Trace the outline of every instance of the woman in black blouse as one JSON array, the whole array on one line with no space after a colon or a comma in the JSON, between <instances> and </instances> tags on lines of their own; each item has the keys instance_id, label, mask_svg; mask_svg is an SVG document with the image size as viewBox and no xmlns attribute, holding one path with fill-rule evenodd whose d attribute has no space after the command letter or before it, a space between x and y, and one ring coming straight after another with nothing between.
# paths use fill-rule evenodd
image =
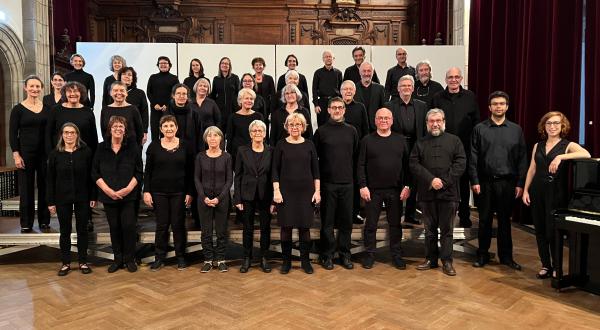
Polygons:
<instances>
[{"instance_id":1,"label":"woman in black blouse","mask_svg":"<svg viewBox=\"0 0 600 330\"><path fill-rule=\"evenodd\" d=\"M133 67L124 67L119 71L118 80L124 82L127 87L127 93L126 102L134 105L140 113L142 123L143 131L142 146L146 143L148 134L149 120L149 108L146 93L137 87L137 74Z\"/></svg>"},{"instance_id":2,"label":"woman in black blouse","mask_svg":"<svg viewBox=\"0 0 600 330\"><path fill-rule=\"evenodd\" d=\"M262 114L264 118L269 118L269 113L268 108L265 100L258 92L258 88L256 84L255 79L250 73L244 73L241 78L241 88L247 88L253 90L256 94L253 107L252 108L253 110Z\"/></svg>"},{"instance_id":3,"label":"woman in black blouse","mask_svg":"<svg viewBox=\"0 0 600 330\"><path fill-rule=\"evenodd\" d=\"M235 166L234 193L234 204L238 210L242 212L244 259L239 271L246 274L251 264L253 245L254 221L255 210L259 212L260 228L260 243L261 257L260 268L267 273L271 272L271 267L268 261L267 256L270 244L270 227L271 217L269 211L272 199L271 170L272 148L264 143L266 134L266 125L261 120L255 120L249 124L248 130L252 141L251 146L242 146L238 148Z\"/></svg>"},{"instance_id":4,"label":"woman in black blouse","mask_svg":"<svg viewBox=\"0 0 600 330\"><path fill-rule=\"evenodd\" d=\"M292 232L293 227L298 228L300 241L301 267L308 274L313 274L313 269L309 260L310 242L310 228L314 221L314 207L320 203L320 180L319 167L316 149L312 142L301 136L307 128L306 120L302 114L294 113L288 116L285 122L285 127L290 135L278 143L274 152L272 170L274 194L273 200L276 204L278 221L281 228L281 242L283 261L280 272L287 275L291 268Z\"/></svg>"},{"instance_id":5,"label":"woman in black blouse","mask_svg":"<svg viewBox=\"0 0 600 330\"><path fill-rule=\"evenodd\" d=\"M140 149L137 144L124 139L127 131L127 120L120 116L112 116L107 125L108 129L106 140L100 143L94 157L92 167L92 178L99 189L99 200L103 203L109 225L114 261L108 268L108 272L112 273L125 266L129 272L137 272L137 266L134 260L134 256L136 244L136 219L134 205L139 194L139 188L142 178L142 163Z\"/></svg>"},{"instance_id":6,"label":"woman in black blouse","mask_svg":"<svg viewBox=\"0 0 600 330\"><path fill-rule=\"evenodd\" d=\"M85 103L83 103L93 109L95 101L95 84L94 77L90 74L82 70L85 65L85 60L82 55L78 54L73 54L70 58L70 63L74 70L64 75L67 82L74 81L81 83L86 89L87 93L89 93L89 97L86 93Z\"/></svg>"},{"instance_id":7,"label":"woman in black blouse","mask_svg":"<svg viewBox=\"0 0 600 330\"><path fill-rule=\"evenodd\" d=\"M178 125L174 116L166 115L160 119L160 130L163 137L157 141L152 141L146 152L146 163L144 181L144 203L150 207L154 207L156 218L155 247L155 260L149 269L156 271L163 267L167 252L169 237L169 226L172 227L175 250L177 261L177 269L184 270L187 266L184 256L186 246L185 207L190 205L192 200L194 153L187 142L177 137Z\"/></svg>"},{"instance_id":8,"label":"woman in black blouse","mask_svg":"<svg viewBox=\"0 0 600 330\"><path fill-rule=\"evenodd\" d=\"M219 108L215 101L208 96L211 92L211 86L209 80L205 78L200 78L195 84L193 89L195 92L195 97L190 105L193 111L198 113L203 128L202 135L204 134L204 129L211 126L221 127L221 113Z\"/></svg>"},{"instance_id":9,"label":"woman in black blouse","mask_svg":"<svg viewBox=\"0 0 600 330\"><path fill-rule=\"evenodd\" d=\"M298 105L306 109L310 112L310 103L309 98L307 93L303 91L299 86L299 73L294 70L289 70L284 76L286 85L279 89L275 95L271 104L271 113L275 112L278 109L286 104L286 102L283 93L283 88L288 84L292 84L298 87L300 91L300 96L297 100ZM310 125L310 119L309 122Z\"/></svg>"},{"instance_id":10,"label":"woman in black blouse","mask_svg":"<svg viewBox=\"0 0 600 330\"><path fill-rule=\"evenodd\" d=\"M202 234L201 241L205 260L200 272L208 272L212 269L213 261L217 261L217 266L220 272L226 272L228 268L225 262L225 254L227 242L227 233L230 197L229 191L233 181L232 174L232 164L230 155L221 149L221 143L225 137L218 127L212 126L207 128L203 137L209 148L204 152L200 152L196 157L194 178L198 199L197 203L200 215ZM213 227L217 237L216 248L213 244Z\"/></svg>"},{"instance_id":11,"label":"woman in black blouse","mask_svg":"<svg viewBox=\"0 0 600 330\"><path fill-rule=\"evenodd\" d=\"M233 113L236 108L236 98L240 84L239 77L232 72L231 60L227 57L223 57L220 61L218 75L214 77L212 85L212 90L210 97L215 100L221 112L222 124L225 126L220 128L226 131L229 116Z\"/></svg>"},{"instance_id":12,"label":"woman in black blouse","mask_svg":"<svg viewBox=\"0 0 600 330\"><path fill-rule=\"evenodd\" d=\"M204 78L205 74L204 73L204 68L202 63L199 59L195 58L190 61L189 76L184 79L183 83L188 87L191 92L190 99L194 99L195 95L195 91L194 87L196 83L200 78Z\"/></svg>"},{"instance_id":13,"label":"woman in black blouse","mask_svg":"<svg viewBox=\"0 0 600 330\"><path fill-rule=\"evenodd\" d=\"M264 59L260 57L257 57L252 60L252 66L255 73L253 77L255 81L256 87L255 91L265 100L266 109L270 109L270 103L273 99L276 92L273 77L264 73L264 70L266 66L266 63Z\"/></svg>"},{"instance_id":14,"label":"woman in black blouse","mask_svg":"<svg viewBox=\"0 0 600 330\"><path fill-rule=\"evenodd\" d=\"M79 261L79 269L84 275L93 272L87 263L88 236L87 225L90 215L90 207L95 207L97 191L90 176L93 153L81 139L78 127L72 123L65 123L62 127L60 137L55 149L50 152L48 160L48 175L47 184L48 208L51 214L57 214L60 226L60 245L62 266L58 272L58 276L66 276L70 270L71 252L72 215L75 211L77 239L77 246Z\"/></svg>"},{"instance_id":15,"label":"woman in black blouse","mask_svg":"<svg viewBox=\"0 0 600 330\"><path fill-rule=\"evenodd\" d=\"M15 163L18 170L19 206L21 232L27 233L32 231L35 215L35 187L37 178L38 198L38 223L41 230L49 230L50 217L46 202L46 166L45 133L49 110L43 105L41 93L44 85L38 76L28 76L24 82L24 87L26 94L26 98L11 110L9 125L9 141Z\"/></svg>"},{"instance_id":16,"label":"woman in black blouse","mask_svg":"<svg viewBox=\"0 0 600 330\"><path fill-rule=\"evenodd\" d=\"M271 132L270 136L271 142L271 146L275 146L281 140L288 136L288 131L283 127L289 114L296 113L302 114L307 121L309 126L311 119L310 114L310 110L299 105L299 101L303 99L301 92L295 84L287 84L281 91L281 102L286 103L281 107L279 108L271 114ZM311 128L307 126L307 129L303 131L302 136L307 139L312 140L313 132Z\"/></svg>"},{"instance_id":17,"label":"woman in black blouse","mask_svg":"<svg viewBox=\"0 0 600 330\"><path fill-rule=\"evenodd\" d=\"M122 56L118 55L114 55L110 57L109 64L109 70L113 73L105 78L102 91L103 91L102 102L102 106L105 106L109 104L113 103L112 97L110 96L111 86L114 81L120 80L118 76L121 69L126 66L126 60Z\"/></svg>"},{"instance_id":18,"label":"woman in black blouse","mask_svg":"<svg viewBox=\"0 0 600 330\"><path fill-rule=\"evenodd\" d=\"M241 109L230 116L226 135L227 141L227 152L232 155L237 155L237 150L240 146L249 145L251 141L248 132L249 124L255 120L265 120L262 114L253 110L252 107L253 107L256 95L254 91L245 87L238 93L237 102ZM232 157L233 164L235 164L235 157L233 156Z\"/></svg>"},{"instance_id":19,"label":"woman in black blouse","mask_svg":"<svg viewBox=\"0 0 600 330\"><path fill-rule=\"evenodd\" d=\"M127 139L138 144L140 148L142 145L144 135L140 113L137 108L126 101L127 96L128 96L126 84L120 81L115 81L111 86L111 96L114 102L102 108L100 122L101 131L103 132L110 133L108 124L111 117L116 116L120 116L126 119L128 124L127 131Z\"/></svg>"},{"instance_id":20,"label":"woman in black blouse","mask_svg":"<svg viewBox=\"0 0 600 330\"><path fill-rule=\"evenodd\" d=\"M43 103L48 109L52 110L54 106L60 103L62 98L61 90L65 83L64 75L58 72L52 73L51 84L52 88L51 92L43 97Z\"/></svg>"}]
</instances>

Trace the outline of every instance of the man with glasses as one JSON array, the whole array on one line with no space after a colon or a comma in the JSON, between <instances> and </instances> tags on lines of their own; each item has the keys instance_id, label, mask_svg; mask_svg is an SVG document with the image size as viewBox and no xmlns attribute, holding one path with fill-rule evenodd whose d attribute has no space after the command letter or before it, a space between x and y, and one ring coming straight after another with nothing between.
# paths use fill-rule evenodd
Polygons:
<instances>
[{"instance_id":1,"label":"man with glasses","mask_svg":"<svg viewBox=\"0 0 600 330\"><path fill-rule=\"evenodd\" d=\"M374 266L374 254L376 250L376 234L379 217L384 205L389 228L388 232L390 249L394 266L399 269L406 269L406 264L402 257L401 241L402 237L401 218L402 202L408 198L410 191L407 172L409 155L405 137L392 131L393 117L392 112L386 108L380 108L375 115L376 131L364 137L361 142L357 170L361 197L366 203L365 208L366 218L363 237L366 253L361 265L368 270Z\"/></svg>"},{"instance_id":2,"label":"man with glasses","mask_svg":"<svg viewBox=\"0 0 600 330\"><path fill-rule=\"evenodd\" d=\"M390 100L393 100L399 98L399 95L397 89L397 84L399 80L402 76L409 75L414 77L416 72L414 67L407 64L407 51L403 48L399 47L395 53L396 55L397 65L396 65L388 70L385 83L385 90Z\"/></svg>"},{"instance_id":3,"label":"man with glasses","mask_svg":"<svg viewBox=\"0 0 600 330\"><path fill-rule=\"evenodd\" d=\"M488 251L491 243L493 216L496 212L498 222L497 237L497 249L500 263L516 270L521 270L521 266L513 260L513 251L510 220L515 200L521 197L525 181L527 169L527 160L525 140L520 126L506 119L506 115L509 105L509 97L505 92L497 91L490 94L489 101L490 118L476 125L473 131L471 142L471 156L469 162L469 173L474 194L479 213L479 220L477 260L473 263L473 267L482 267L489 262L490 258Z\"/></svg>"},{"instance_id":4,"label":"man with glasses","mask_svg":"<svg viewBox=\"0 0 600 330\"><path fill-rule=\"evenodd\" d=\"M418 99L425 102L430 109L432 106L433 96L444 89L440 83L435 81L431 80L432 76L431 71L431 63L427 60L423 60L416 64L416 80L413 94L413 98Z\"/></svg>"},{"instance_id":5,"label":"man with glasses","mask_svg":"<svg viewBox=\"0 0 600 330\"><path fill-rule=\"evenodd\" d=\"M470 155L470 139L473 128L479 122L480 118L479 108L475 94L471 91L464 89L461 85L463 77L460 69L456 67L452 67L447 71L445 80L447 85L446 89L436 94L433 99L432 106L443 110L445 114L446 128L447 132L458 136L463 144L468 159ZM460 183L460 195L461 199L458 212L460 222L459 226L465 228L470 228L472 224L470 217L470 190L468 173L465 172L461 178Z\"/></svg>"},{"instance_id":6,"label":"man with glasses","mask_svg":"<svg viewBox=\"0 0 600 330\"><path fill-rule=\"evenodd\" d=\"M423 219L425 230L425 246L426 258L425 262L417 266L417 270L426 270L438 267L438 258L442 260L442 271L449 276L455 276L456 272L452 264L453 238L453 223L458 203L460 199L458 185L459 179L466 169L466 158L463 146L458 137L445 131L444 111L437 109L432 109L427 114L427 130L428 134L417 142L410 156L410 164L411 172L415 179L415 188L419 202L423 207ZM440 249L438 247L438 228L439 232Z\"/></svg>"}]
</instances>

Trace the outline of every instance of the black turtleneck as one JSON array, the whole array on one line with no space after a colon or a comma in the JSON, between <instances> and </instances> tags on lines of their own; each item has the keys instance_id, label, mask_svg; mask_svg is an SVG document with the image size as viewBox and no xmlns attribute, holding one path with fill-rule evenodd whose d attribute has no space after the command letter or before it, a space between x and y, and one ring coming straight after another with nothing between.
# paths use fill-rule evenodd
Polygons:
<instances>
[{"instance_id":1,"label":"black turtleneck","mask_svg":"<svg viewBox=\"0 0 600 330\"><path fill-rule=\"evenodd\" d=\"M120 107L106 106L102 108L101 112L100 125L102 134L106 139L109 121L112 116L123 116L127 121L126 137L132 142L136 142L138 146L142 146L143 133L144 133L140 114L137 108L133 105L129 105L124 107Z\"/></svg>"},{"instance_id":2,"label":"black turtleneck","mask_svg":"<svg viewBox=\"0 0 600 330\"><path fill-rule=\"evenodd\" d=\"M95 100L95 84L94 79L92 75L86 72L82 70L74 70L70 72L65 75L65 81L69 82L70 81L75 81L79 82L85 86L88 91L89 96L83 104L88 106L93 109Z\"/></svg>"},{"instance_id":3,"label":"black turtleneck","mask_svg":"<svg viewBox=\"0 0 600 330\"><path fill-rule=\"evenodd\" d=\"M330 119L323 125L319 126L313 137L313 141L315 145L319 159L319 166L322 181L327 183L344 184L354 183L354 171L358 153L359 139L358 133L354 127L344 122L336 122Z\"/></svg>"},{"instance_id":4,"label":"black turtleneck","mask_svg":"<svg viewBox=\"0 0 600 330\"><path fill-rule=\"evenodd\" d=\"M135 86L130 86L128 90L128 95L126 99L127 102L135 106L140 113L144 133L148 133L149 119L148 104L145 92Z\"/></svg>"},{"instance_id":5,"label":"black turtleneck","mask_svg":"<svg viewBox=\"0 0 600 330\"><path fill-rule=\"evenodd\" d=\"M178 77L174 75L169 72L162 72L162 71L151 75L148 81L146 93L150 102L150 106L151 110L154 110L154 106L158 104L162 106L168 104L171 98L171 93L172 89L175 84L179 83Z\"/></svg>"},{"instance_id":6,"label":"black turtleneck","mask_svg":"<svg viewBox=\"0 0 600 330\"><path fill-rule=\"evenodd\" d=\"M194 152L194 154L204 149L204 143L200 143L202 140L203 129L199 114L197 111L192 111L189 103L182 107L176 105L172 99L168 104L168 114L175 116L178 125L178 129L176 135L179 138L187 142Z\"/></svg>"}]
</instances>

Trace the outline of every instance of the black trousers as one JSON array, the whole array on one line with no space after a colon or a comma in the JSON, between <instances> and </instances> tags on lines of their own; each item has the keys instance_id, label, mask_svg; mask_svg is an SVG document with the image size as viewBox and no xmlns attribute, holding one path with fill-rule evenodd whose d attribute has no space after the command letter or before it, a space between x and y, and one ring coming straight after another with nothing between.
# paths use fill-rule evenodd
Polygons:
<instances>
[{"instance_id":1,"label":"black trousers","mask_svg":"<svg viewBox=\"0 0 600 330\"><path fill-rule=\"evenodd\" d=\"M321 110L321 112L317 114L317 120L318 126L325 124L328 120L330 116L327 109L328 109L328 103L329 99L327 98L320 98L316 101Z\"/></svg>"},{"instance_id":2,"label":"black trousers","mask_svg":"<svg viewBox=\"0 0 600 330\"><path fill-rule=\"evenodd\" d=\"M402 208L402 203L400 199L400 189L395 189L376 190L370 189L371 201L366 203L365 207L366 219L364 227L364 245L368 253L374 253L376 249L376 239L377 223L385 202L386 215L389 227L388 234L390 242L390 250L392 257L402 257L402 251L401 244L402 236L401 219L403 211Z\"/></svg>"},{"instance_id":3,"label":"black trousers","mask_svg":"<svg viewBox=\"0 0 600 330\"><path fill-rule=\"evenodd\" d=\"M459 183L459 191L461 199L459 205L458 213L461 224L471 223L470 216L470 206L469 201L470 203L471 190L469 176L466 170L460 178ZM467 162L468 165L468 159Z\"/></svg>"},{"instance_id":4,"label":"black trousers","mask_svg":"<svg viewBox=\"0 0 600 330\"><path fill-rule=\"evenodd\" d=\"M293 227L281 227L280 236L281 240L282 256L284 261L288 261L291 260L292 246L292 233ZM311 241L310 234L310 228L298 228L299 244L300 252L301 256L301 260L308 261L309 259Z\"/></svg>"},{"instance_id":5,"label":"black trousers","mask_svg":"<svg viewBox=\"0 0 600 330\"><path fill-rule=\"evenodd\" d=\"M173 228L172 229L176 257L183 257L185 253L187 238L187 234L185 224L185 193L153 193L152 196L154 204L154 209L156 217L155 248L156 259L164 259L167 253L169 238L169 227Z\"/></svg>"},{"instance_id":6,"label":"black trousers","mask_svg":"<svg viewBox=\"0 0 600 330\"><path fill-rule=\"evenodd\" d=\"M112 246L114 257L114 262L118 264L133 262L135 253L137 233L136 232L136 220L134 213L134 201L119 201L121 202L109 203L105 203L104 206L106 215L109 225Z\"/></svg>"},{"instance_id":7,"label":"black trousers","mask_svg":"<svg viewBox=\"0 0 600 330\"><path fill-rule=\"evenodd\" d=\"M500 179L480 182L481 192L476 198L479 214L479 218L478 241L479 241L478 256L487 257L491 243L493 218L494 212L496 212L497 218L497 241L498 257L501 262L512 260L512 242L510 217L511 217L515 199L515 189L516 185L513 179Z\"/></svg>"},{"instance_id":8,"label":"black trousers","mask_svg":"<svg viewBox=\"0 0 600 330\"><path fill-rule=\"evenodd\" d=\"M221 261L225 260L225 256L227 241L227 234L229 210L229 197L227 196L224 200L220 200L216 207L208 207L202 200L198 200L198 209L200 217L201 227L201 240L203 252L206 261ZM216 247L213 244L213 228L216 233L217 240Z\"/></svg>"},{"instance_id":9,"label":"black trousers","mask_svg":"<svg viewBox=\"0 0 600 330\"><path fill-rule=\"evenodd\" d=\"M453 241L453 225L458 202L437 200L433 201L421 202L421 206L423 211L423 221L425 229L425 250L426 258L437 264L438 257L443 261L452 261ZM439 230L439 239L441 248L438 248L438 228Z\"/></svg>"},{"instance_id":10,"label":"black trousers","mask_svg":"<svg viewBox=\"0 0 600 330\"><path fill-rule=\"evenodd\" d=\"M160 120L162 117L164 113L163 111L159 111L152 109L150 109L150 123L151 137L152 141L156 141L159 139L160 129Z\"/></svg>"},{"instance_id":11,"label":"black trousers","mask_svg":"<svg viewBox=\"0 0 600 330\"><path fill-rule=\"evenodd\" d=\"M248 258L252 258L253 253L253 242L254 224L255 212L258 211L260 231L260 245L261 255L265 257L269 249L271 241L270 239L271 231L271 216L269 212L270 200L262 201L258 197L253 201L243 201L243 205L244 209L241 213L241 218L243 225L243 239L244 257Z\"/></svg>"},{"instance_id":12,"label":"black trousers","mask_svg":"<svg viewBox=\"0 0 600 330\"><path fill-rule=\"evenodd\" d=\"M353 183L345 184L338 184L321 182L322 194L321 209L321 231L320 235L321 247L321 256L325 258L332 258L336 250L336 239L334 233L334 227L338 227L337 244L340 255L346 257L350 258L351 238L353 219L353 199L354 187Z\"/></svg>"},{"instance_id":13,"label":"black trousers","mask_svg":"<svg viewBox=\"0 0 600 330\"><path fill-rule=\"evenodd\" d=\"M555 251L555 226L554 219L552 215L554 197L554 193L550 190L546 191L540 191L543 189L537 189L530 194L531 202L531 214L535 228L535 232L538 251L540 258L543 267L550 269L554 268L554 264L556 259Z\"/></svg>"},{"instance_id":14,"label":"black trousers","mask_svg":"<svg viewBox=\"0 0 600 330\"><path fill-rule=\"evenodd\" d=\"M47 160L45 156L39 155L21 155L25 163L25 169L18 169L18 184L20 203L19 202L20 223L22 228L33 228L35 216L35 190L37 182L38 202L38 207L37 211L38 219L38 225L46 224L50 224L50 216L47 203L46 194L46 184Z\"/></svg>"},{"instance_id":15,"label":"black trousers","mask_svg":"<svg viewBox=\"0 0 600 330\"><path fill-rule=\"evenodd\" d=\"M60 228L60 240L61 260L63 264L69 264L71 261L71 244L72 220L73 210L75 213L75 218L77 238L78 259L80 264L87 263L88 237L87 223L90 217L90 213L89 201L64 204L56 204L56 210Z\"/></svg>"}]
</instances>

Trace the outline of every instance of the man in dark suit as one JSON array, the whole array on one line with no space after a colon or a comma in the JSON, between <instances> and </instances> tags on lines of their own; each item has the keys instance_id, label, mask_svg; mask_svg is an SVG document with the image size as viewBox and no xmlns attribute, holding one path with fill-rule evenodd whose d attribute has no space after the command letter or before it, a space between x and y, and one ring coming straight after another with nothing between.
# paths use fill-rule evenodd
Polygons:
<instances>
[{"instance_id":1,"label":"man in dark suit","mask_svg":"<svg viewBox=\"0 0 600 330\"><path fill-rule=\"evenodd\" d=\"M363 104L366 108L369 121L370 132L374 132L376 130L375 121L375 114L377 110L383 107L386 101L385 94L385 90L383 86L372 81L374 69L371 63L365 60L360 67L361 81L357 86L355 101Z\"/></svg>"}]
</instances>

